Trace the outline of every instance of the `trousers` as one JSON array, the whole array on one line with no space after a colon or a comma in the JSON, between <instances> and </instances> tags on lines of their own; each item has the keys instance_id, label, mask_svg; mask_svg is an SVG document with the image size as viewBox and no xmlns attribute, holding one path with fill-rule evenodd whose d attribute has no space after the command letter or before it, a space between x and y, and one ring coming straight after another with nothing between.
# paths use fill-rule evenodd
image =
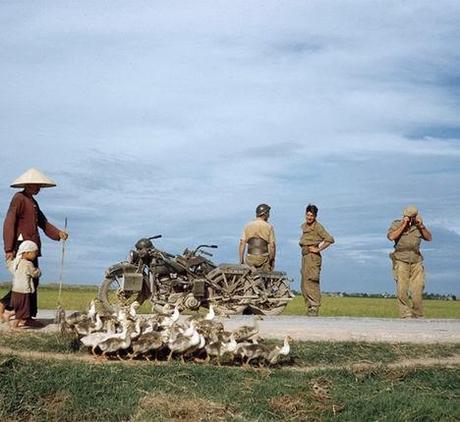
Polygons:
<instances>
[{"instance_id":1,"label":"trousers","mask_svg":"<svg viewBox=\"0 0 460 422\"><path fill-rule=\"evenodd\" d=\"M315 311L317 312L321 304L320 275L322 260L321 255L313 253L308 253L302 256L301 277L301 290L306 304L309 311Z\"/></svg>"},{"instance_id":2,"label":"trousers","mask_svg":"<svg viewBox=\"0 0 460 422\"><path fill-rule=\"evenodd\" d=\"M393 273L396 284L396 288L399 313L401 318L412 317L423 317L423 310L422 297L425 284L425 276L424 267L422 262L412 263L408 263L394 259L393 262ZM408 296L411 296L412 302L411 304Z\"/></svg>"},{"instance_id":3,"label":"trousers","mask_svg":"<svg viewBox=\"0 0 460 422\"><path fill-rule=\"evenodd\" d=\"M245 263L248 265L252 266L261 271L265 272L269 272L273 270L270 264L270 260L268 255L251 255L247 254L245 258Z\"/></svg>"}]
</instances>

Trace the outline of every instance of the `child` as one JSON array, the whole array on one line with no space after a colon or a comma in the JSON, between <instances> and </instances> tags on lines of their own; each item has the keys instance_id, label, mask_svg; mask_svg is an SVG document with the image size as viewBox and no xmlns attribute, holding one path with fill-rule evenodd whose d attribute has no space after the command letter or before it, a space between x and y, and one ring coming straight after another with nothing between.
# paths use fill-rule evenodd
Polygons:
<instances>
[{"instance_id":1,"label":"child","mask_svg":"<svg viewBox=\"0 0 460 422\"><path fill-rule=\"evenodd\" d=\"M33 279L40 276L40 270L34 266L33 261L38 257L38 247L33 241L27 240L21 243L18 249L15 259L7 261L8 269L13 273L12 293L10 303L15 312L15 319L11 323L11 328L14 329L30 326L29 321L33 321L31 318L31 294L35 291Z\"/></svg>"}]
</instances>

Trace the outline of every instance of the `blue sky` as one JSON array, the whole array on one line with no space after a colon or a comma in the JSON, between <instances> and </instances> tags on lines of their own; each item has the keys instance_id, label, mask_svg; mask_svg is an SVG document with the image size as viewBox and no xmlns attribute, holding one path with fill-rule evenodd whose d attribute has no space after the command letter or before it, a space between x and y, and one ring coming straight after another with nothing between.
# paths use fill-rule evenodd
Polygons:
<instances>
[{"instance_id":1,"label":"blue sky","mask_svg":"<svg viewBox=\"0 0 460 422\"><path fill-rule=\"evenodd\" d=\"M8 184L26 169L36 166L58 182L58 188L43 190L37 198L49 220L60 226L68 216L71 238L66 249L65 280L69 283L98 283L107 265L124 258L132 244L142 235L164 234L157 246L178 254L186 247L209 241L221 245L214 256L217 262L236 262L239 235L259 202L272 204L272 219L278 239L278 269L286 270L298 289L300 256L298 242L305 205L312 201L320 208L319 219L336 238L336 244L324 253L323 291L393 292L386 229L407 204L416 204L433 234L434 242L424 244L428 292L460 294L460 116L460 4L454 1L381 1L371 2L349 1L214 1L156 1L0 2L0 160L0 212L3 219L13 192ZM44 240L43 281L56 281L59 274L59 244ZM9 279L5 268L0 269L0 280Z\"/></svg>"}]
</instances>

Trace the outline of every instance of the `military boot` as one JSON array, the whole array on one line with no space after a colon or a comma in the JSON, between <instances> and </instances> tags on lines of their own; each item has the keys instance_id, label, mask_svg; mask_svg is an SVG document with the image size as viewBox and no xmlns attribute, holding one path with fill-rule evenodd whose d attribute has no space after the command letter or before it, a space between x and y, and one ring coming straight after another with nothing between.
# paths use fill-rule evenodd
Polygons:
<instances>
[{"instance_id":1,"label":"military boot","mask_svg":"<svg viewBox=\"0 0 460 422\"><path fill-rule=\"evenodd\" d=\"M319 314L319 309L314 307L310 307L312 308L309 308L307 312L307 316L317 317Z\"/></svg>"}]
</instances>

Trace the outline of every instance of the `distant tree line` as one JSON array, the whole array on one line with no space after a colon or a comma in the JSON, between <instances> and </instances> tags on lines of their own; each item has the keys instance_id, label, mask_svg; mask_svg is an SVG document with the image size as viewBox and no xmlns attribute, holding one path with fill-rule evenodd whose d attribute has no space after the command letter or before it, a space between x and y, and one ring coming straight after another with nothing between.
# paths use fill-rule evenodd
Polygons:
<instances>
[{"instance_id":1,"label":"distant tree line","mask_svg":"<svg viewBox=\"0 0 460 422\"><path fill-rule=\"evenodd\" d=\"M355 292L351 293L345 292L322 292L323 295L333 297L353 297L376 298L396 298L395 294L385 293L363 293ZM427 300L438 300L455 301L457 300L456 295L450 294L445 294L445 295L434 293L424 293L423 298ZM298 290L292 290L295 295L302 295Z\"/></svg>"}]
</instances>

